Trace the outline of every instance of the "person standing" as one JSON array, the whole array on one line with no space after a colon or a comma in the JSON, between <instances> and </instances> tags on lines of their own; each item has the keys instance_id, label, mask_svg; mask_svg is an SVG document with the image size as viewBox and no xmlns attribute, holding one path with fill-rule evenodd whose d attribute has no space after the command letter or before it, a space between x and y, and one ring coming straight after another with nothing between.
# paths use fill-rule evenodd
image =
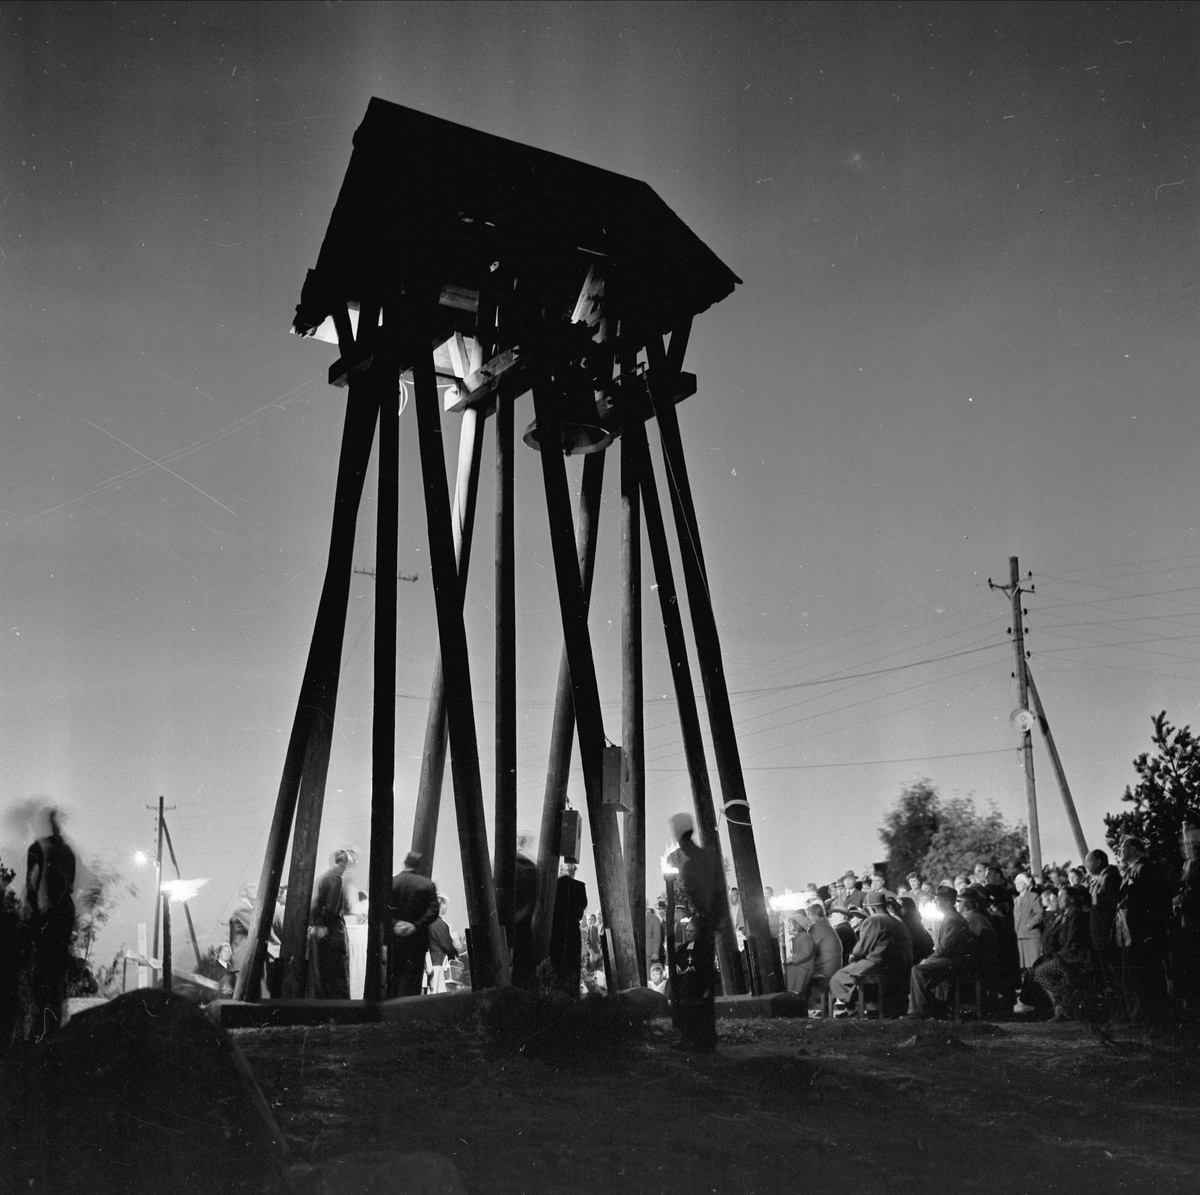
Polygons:
<instances>
[{"instance_id":1,"label":"person standing","mask_svg":"<svg viewBox=\"0 0 1200 1195\"><path fill-rule=\"evenodd\" d=\"M1042 933L1044 922L1044 911L1039 897L1028 874L1023 872L1014 877L1018 895L1013 907L1013 924L1016 935L1020 968L1022 972L1027 972L1040 957L1042 950Z\"/></svg>"},{"instance_id":2,"label":"person standing","mask_svg":"<svg viewBox=\"0 0 1200 1195\"><path fill-rule=\"evenodd\" d=\"M1195 1008L1200 1000L1200 816L1189 809L1182 817L1180 844L1183 863L1179 889L1173 900L1174 923L1173 940L1174 969L1189 1010Z\"/></svg>"},{"instance_id":3,"label":"person standing","mask_svg":"<svg viewBox=\"0 0 1200 1195\"><path fill-rule=\"evenodd\" d=\"M575 878L577 864L565 860L561 865L556 887L554 911L550 935L549 956L559 986L567 995L577 999L580 994L583 944L582 921L587 905L586 885Z\"/></svg>"},{"instance_id":4,"label":"person standing","mask_svg":"<svg viewBox=\"0 0 1200 1195\"><path fill-rule=\"evenodd\" d=\"M317 881L310 913L311 940L310 957L310 989L315 999L350 999L349 956L344 916L350 906L344 879L345 873L355 860L354 852L340 848L331 855L331 866Z\"/></svg>"},{"instance_id":5,"label":"person standing","mask_svg":"<svg viewBox=\"0 0 1200 1195\"><path fill-rule=\"evenodd\" d=\"M679 973L678 1005L682 1048L694 1050L713 1050L717 1041L715 1022L715 988L717 980L715 961L716 935L725 921L723 866L715 844L696 842L692 815L680 812L670 819L669 826L679 849L670 856L678 868L681 886L693 912L687 931L686 951L688 971Z\"/></svg>"},{"instance_id":6,"label":"person standing","mask_svg":"<svg viewBox=\"0 0 1200 1195\"><path fill-rule=\"evenodd\" d=\"M428 989L431 994L443 993L447 991L447 982L450 962L459 958L448 923L444 919L444 915L448 908L448 902L445 897L439 896L439 915L430 923L428 955L430 964L430 978Z\"/></svg>"},{"instance_id":7,"label":"person standing","mask_svg":"<svg viewBox=\"0 0 1200 1195\"><path fill-rule=\"evenodd\" d=\"M257 895L257 884L249 883L244 885L239 894L239 902L229 919L228 926L231 955L229 969L236 987L237 975L245 964L248 951L250 929L253 919L254 908Z\"/></svg>"},{"instance_id":8,"label":"person standing","mask_svg":"<svg viewBox=\"0 0 1200 1195\"><path fill-rule=\"evenodd\" d=\"M419 872L423 856L420 852L410 851L405 857L403 870L393 878L389 912L392 922L388 966L388 997L420 995L424 970L425 957L429 943L429 927L440 912L437 890L434 882Z\"/></svg>"},{"instance_id":9,"label":"person standing","mask_svg":"<svg viewBox=\"0 0 1200 1195\"><path fill-rule=\"evenodd\" d=\"M24 927L27 937L26 989L13 1036L24 1040L41 1040L61 1027L71 943L75 928L75 908L73 900L77 858L61 834L57 810L47 810L48 833L32 842L27 853Z\"/></svg>"},{"instance_id":10,"label":"person standing","mask_svg":"<svg viewBox=\"0 0 1200 1195\"><path fill-rule=\"evenodd\" d=\"M1116 932L1122 955L1127 1010L1132 1019L1152 1018L1162 1007L1165 997L1165 953L1170 904L1168 890L1159 870L1147 857L1145 843L1136 837L1128 836L1121 842L1120 855L1123 877L1119 893Z\"/></svg>"},{"instance_id":11,"label":"person standing","mask_svg":"<svg viewBox=\"0 0 1200 1195\"><path fill-rule=\"evenodd\" d=\"M645 972L648 980L652 966L657 962L661 962L663 957L664 937L663 921L657 909L647 904L645 912Z\"/></svg>"}]
</instances>

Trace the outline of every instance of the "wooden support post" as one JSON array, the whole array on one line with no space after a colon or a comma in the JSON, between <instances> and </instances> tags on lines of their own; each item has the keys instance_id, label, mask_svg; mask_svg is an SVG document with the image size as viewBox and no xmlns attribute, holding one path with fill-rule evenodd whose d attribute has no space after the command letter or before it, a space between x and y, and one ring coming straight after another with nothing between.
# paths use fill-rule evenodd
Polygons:
<instances>
[{"instance_id":1,"label":"wooden support post","mask_svg":"<svg viewBox=\"0 0 1200 1195\"><path fill-rule=\"evenodd\" d=\"M509 982L509 966L498 919L485 824L474 711L463 612L463 586L456 563L450 504L447 491L439 403L432 354L427 350L415 359L413 373L431 567L435 595L456 809L467 911L475 948L471 960L472 976L478 973L481 987L503 985ZM431 343L431 337L421 337L422 342Z\"/></svg>"},{"instance_id":2,"label":"wooden support post","mask_svg":"<svg viewBox=\"0 0 1200 1195\"><path fill-rule=\"evenodd\" d=\"M645 800L644 715L641 601L641 520L637 461L625 437L621 441L621 562L622 586L622 701L623 799L628 808L625 824L624 846L631 917L643 985L647 983L645 930L646 926L646 845Z\"/></svg>"},{"instance_id":3,"label":"wooden support post","mask_svg":"<svg viewBox=\"0 0 1200 1195\"><path fill-rule=\"evenodd\" d=\"M602 717L587 622L587 610L577 563L558 416L545 373L540 368L534 379L533 396L541 446L540 454L565 644L568 659L601 906L606 926L612 929L618 987L622 989L639 985L639 969L629 910L627 888L615 807L603 802L602 762L604 741Z\"/></svg>"},{"instance_id":4,"label":"wooden support post","mask_svg":"<svg viewBox=\"0 0 1200 1195\"><path fill-rule=\"evenodd\" d=\"M767 992L783 989L782 967L769 930L756 847L724 671L716 622L712 606L672 392L670 366L660 340L651 334L647 343L651 397L659 427L668 485L674 513L693 628L733 858L746 919L750 948L754 951L757 969Z\"/></svg>"},{"instance_id":5,"label":"wooden support post","mask_svg":"<svg viewBox=\"0 0 1200 1195\"><path fill-rule=\"evenodd\" d=\"M356 375L349 389L336 488L328 564L264 858L245 963L237 978L236 999L257 999L289 839L314 728L319 718L332 724L350 584L357 515L373 439L379 398L368 382L368 375ZM302 986L312 876L305 897L289 889L281 963L284 949L289 949L294 987ZM289 937L286 920L290 915L293 928Z\"/></svg>"},{"instance_id":6,"label":"wooden support post","mask_svg":"<svg viewBox=\"0 0 1200 1195\"><path fill-rule=\"evenodd\" d=\"M637 471L639 486L676 699L696 821L703 842L721 846L693 682L687 656L686 642L660 504L644 427L641 422L631 422L622 435ZM729 911L727 893L723 891L720 913L723 927L717 938L718 959L725 995L742 994L744 987L736 936ZM673 934L673 923L664 926L664 933Z\"/></svg>"},{"instance_id":7,"label":"wooden support post","mask_svg":"<svg viewBox=\"0 0 1200 1195\"><path fill-rule=\"evenodd\" d=\"M384 974L386 938L390 935L389 905L393 869L396 689L399 445L399 375L394 366L380 382L374 657L374 683L372 736L372 788L368 888L368 925L364 997L368 1001L382 1000L387 992Z\"/></svg>"},{"instance_id":8,"label":"wooden support post","mask_svg":"<svg viewBox=\"0 0 1200 1195\"><path fill-rule=\"evenodd\" d=\"M1049 752L1077 848L1080 854L1081 867L1088 853L1087 845L1068 784L1064 768L1037 689L1031 672L1026 661L1026 677L1030 696L1032 697L1036 714Z\"/></svg>"},{"instance_id":9,"label":"wooden support post","mask_svg":"<svg viewBox=\"0 0 1200 1195\"><path fill-rule=\"evenodd\" d=\"M447 732L445 680L440 646L437 653L428 713L422 760L422 766L410 849L423 855L419 871L428 877L432 874L448 737ZM478 489L485 422L484 414L475 406L463 411L460 424L458 465L452 515L455 561L462 593L465 594Z\"/></svg>"},{"instance_id":10,"label":"wooden support post","mask_svg":"<svg viewBox=\"0 0 1200 1195\"><path fill-rule=\"evenodd\" d=\"M1040 883L1042 878L1042 866L1039 825L1033 762L1031 730L1022 732L1022 756L1027 805L1027 821L1031 871L1035 883ZM1025 655L1018 556L1010 557L1010 594L1012 606L1012 629L1015 657L1015 677L1018 683L1020 708L1025 709L1029 703L1028 676Z\"/></svg>"},{"instance_id":11,"label":"wooden support post","mask_svg":"<svg viewBox=\"0 0 1200 1195\"><path fill-rule=\"evenodd\" d=\"M495 776L494 869L498 917L510 942L514 940L517 824L515 596L513 492L514 473L513 398L506 388L499 394L495 423L496 438L495 585Z\"/></svg>"},{"instance_id":12,"label":"wooden support post","mask_svg":"<svg viewBox=\"0 0 1200 1195\"><path fill-rule=\"evenodd\" d=\"M535 963L548 956L557 886L561 821L565 805L575 727L569 661L565 645L560 658L538 848L539 896L533 927ZM576 553L585 606L589 605L594 571L602 486L606 452L585 455L575 532Z\"/></svg>"}]
</instances>

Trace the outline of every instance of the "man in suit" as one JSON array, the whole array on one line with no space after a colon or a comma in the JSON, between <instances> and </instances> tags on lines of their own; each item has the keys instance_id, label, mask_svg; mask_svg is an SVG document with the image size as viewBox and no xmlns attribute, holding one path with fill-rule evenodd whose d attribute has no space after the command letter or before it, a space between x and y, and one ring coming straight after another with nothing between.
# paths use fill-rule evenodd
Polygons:
<instances>
[{"instance_id":1,"label":"man in suit","mask_svg":"<svg viewBox=\"0 0 1200 1195\"><path fill-rule=\"evenodd\" d=\"M580 994L581 966L583 946L581 920L587 906L586 885L575 878L576 866L575 862L563 861L556 885L554 910L549 943L549 957L559 985L569 995L577 999Z\"/></svg>"},{"instance_id":2,"label":"man in suit","mask_svg":"<svg viewBox=\"0 0 1200 1195\"><path fill-rule=\"evenodd\" d=\"M1020 968L1026 972L1040 956L1044 913L1038 893L1034 890L1031 878L1027 873L1021 872L1014 878L1018 895L1013 908L1013 922L1017 939Z\"/></svg>"},{"instance_id":3,"label":"man in suit","mask_svg":"<svg viewBox=\"0 0 1200 1195\"><path fill-rule=\"evenodd\" d=\"M859 936L847 965L836 972L830 980L830 990L835 999L849 1005L859 981L869 976L880 979L885 1009L895 1006L895 992L905 989L912 969L912 938L904 923L886 912L886 897L882 891L873 891L866 894L867 918L861 924Z\"/></svg>"},{"instance_id":4,"label":"man in suit","mask_svg":"<svg viewBox=\"0 0 1200 1195\"><path fill-rule=\"evenodd\" d=\"M1099 980L1111 1016L1119 1014L1123 1007L1123 994L1121 982L1121 952L1115 940L1114 927L1121 884L1120 871L1110 861L1105 851L1095 848L1085 858L1085 867L1089 875L1089 889L1092 899L1089 927Z\"/></svg>"},{"instance_id":5,"label":"man in suit","mask_svg":"<svg viewBox=\"0 0 1200 1195\"><path fill-rule=\"evenodd\" d=\"M933 953L919 964L911 967L908 1017L920 1018L945 1015L945 1005L934 990L943 983L951 982L972 972L975 955L975 938L963 916L955 910L958 894L953 886L942 884L935 892L935 904L942 916L935 929L935 944Z\"/></svg>"},{"instance_id":6,"label":"man in suit","mask_svg":"<svg viewBox=\"0 0 1200 1195\"><path fill-rule=\"evenodd\" d=\"M1164 963L1171 897L1162 873L1148 857L1144 841L1128 835L1121 843L1120 854L1123 876L1118 898L1117 940L1122 948L1126 1006L1131 1019L1139 1020L1154 1017L1162 1011L1167 996Z\"/></svg>"},{"instance_id":7,"label":"man in suit","mask_svg":"<svg viewBox=\"0 0 1200 1195\"><path fill-rule=\"evenodd\" d=\"M419 871L422 860L421 852L409 852L405 859L403 870L393 878L389 912L392 922L392 933L389 944L388 997L419 995L421 991L425 957L429 944L429 927L438 916L440 911L437 889L433 882Z\"/></svg>"}]
</instances>

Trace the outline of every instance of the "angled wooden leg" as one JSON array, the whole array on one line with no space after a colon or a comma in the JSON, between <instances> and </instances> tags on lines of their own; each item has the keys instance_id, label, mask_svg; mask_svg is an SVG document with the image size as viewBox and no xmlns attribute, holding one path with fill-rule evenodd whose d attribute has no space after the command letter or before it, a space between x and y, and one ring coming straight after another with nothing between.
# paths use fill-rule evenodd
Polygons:
<instances>
[{"instance_id":1,"label":"angled wooden leg","mask_svg":"<svg viewBox=\"0 0 1200 1195\"><path fill-rule=\"evenodd\" d=\"M557 885L561 820L565 804L575 728L575 720L568 655L564 645L560 658L540 830L538 859L539 899L534 922L534 959L539 962L548 956ZM589 603L593 580L605 457L603 452L584 457L583 473L575 531L576 552L585 605Z\"/></svg>"},{"instance_id":2,"label":"angled wooden leg","mask_svg":"<svg viewBox=\"0 0 1200 1195\"><path fill-rule=\"evenodd\" d=\"M398 525L399 412L398 371L393 385L390 375L381 386L376 564L376 588L372 746L372 792L368 895L368 937L363 998L372 1001L382 1000L386 992L383 971L385 935L391 927L388 913L393 866L395 753Z\"/></svg>"},{"instance_id":3,"label":"angled wooden leg","mask_svg":"<svg viewBox=\"0 0 1200 1195\"><path fill-rule=\"evenodd\" d=\"M423 352L412 365L431 564L445 686L449 739L465 893L473 943L472 976L483 986L505 985L510 977L498 919L487 839L462 600L463 589L455 559L450 503L447 495L439 405L432 354Z\"/></svg>"},{"instance_id":4,"label":"angled wooden leg","mask_svg":"<svg viewBox=\"0 0 1200 1195\"><path fill-rule=\"evenodd\" d=\"M445 698L445 678L439 646L431 692L422 758L422 765L410 849L422 855L420 870L426 877L432 874L448 737ZM460 425L458 468L452 515L456 567L464 594L466 585L473 532L485 422L484 415L476 408L467 408L463 413Z\"/></svg>"},{"instance_id":5,"label":"angled wooden leg","mask_svg":"<svg viewBox=\"0 0 1200 1195\"><path fill-rule=\"evenodd\" d=\"M498 916L511 944L515 941L517 821L515 595L513 495L513 400L509 394L500 394L496 416L495 664L495 771L494 872Z\"/></svg>"},{"instance_id":6,"label":"angled wooden leg","mask_svg":"<svg viewBox=\"0 0 1200 1195\"><path fill-rule=\"evenodd\" d=\"M697 704L687 653L686 642L660 504L644 427L640 422L632 422L623 433L633 463L637 468L648 541L650 546L665 638L671 669L696 820L703 841L716 843L720 849L720 839L710 783ZM723 928L717 939L718 958L725 994L740 994L744 989L735 933L730 918L726 894L721 896ZM673 928L667 925L663 932L673 933Z\"/></svg>"},{"instance_id":7,"label":"angled wooden leg","mask_svg":"<svg viewBox=\"0 0 1200 1195\"><path fill-rule=\"evenodd\" d=\"M366 376L352 384L347 402L327 569L264 859L255 912L247 948L246 963L239 974L235 994L238 999L257 999L282 871L306 765L314 766L316 761L308 759L319 719L332 727L352 565L356 520L373 439L379 398ZM293 928L289 937L286 924L281 956L286 948L292 971L303 967L312 879L310 871L306 896L289 886L288 914Z\"/></svg>"},{"instance_id":8,"label":"angled wooden leg","mask_svg":"<svg viewBox=\"0 0 1200 1195\"><path fill-rule=\"evenodd\" d=\"M658 421L666 474L679 540L689 605L732 852L757 971L769 991L782 990L784 980L768 927L760 870L719 643L674 403L667 394L670 388L669 365L660 340L651 335L647 344L651 398Z\"/></svg>"},{"instance_id":9,"label":"angled wooden leg","mask_svg":"<svg viewBox=\"0 0 1200 1195\"><path fill-rule=\"evenodd\" d=\"M644 717L641 604L641 518L637 460L625 437L621 440L621 546L622 604L622 730L624 802L627 806L624 841L631 918L643 985L649 981L645 973L646 879Z\"/></svg>"},{"instance_id":10,"label":"angled wooden leg","mask_svg":"<svg viewBox=\"0 0 1200 1195\"><path fill-rule=\"evenodd\" d=\"M535 376L533 391L535 412L542 444L541 459L556 576L571 683L601 903L606 926L612 930L618 986L623 989L639 984L639 970L628 905L628 892L614 806L604 808L602 770L604 734L596 677L570 514L569 497L554 399L547 391L547 376Z\"/></svg>"}]
</instances>

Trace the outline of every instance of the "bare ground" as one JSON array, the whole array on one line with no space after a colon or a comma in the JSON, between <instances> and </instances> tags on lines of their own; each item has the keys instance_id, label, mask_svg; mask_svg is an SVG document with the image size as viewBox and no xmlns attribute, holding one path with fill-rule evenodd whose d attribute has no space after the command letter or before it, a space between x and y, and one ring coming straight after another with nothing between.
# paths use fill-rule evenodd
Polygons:
<instances>
[{"instance_id":1,"label":"bare ground","mask_svg":"<svg viewBox=\"0 0 1200 1195\"><path fill-rule=\"evenodd\" d=\"M538 1049L545 1041L484 1032L480 1027L383 1025L242 1030L235 1033L273 1108L296 1162L319 1162L356 1149L432 1150L451 1159L476 1195L641 1192L785 1193L806 1191L901 1192L1017 1192L1200 1191L1200 1038L1189 1030L1116 1031L1108 1041L1081 1025L881 1023L765 1020L720 1021L721 1043L715 1054L682 1054L668 1021L656 1021L619 1047L596 1041L581 1049Z\"/></svg>"}]
</instances>

